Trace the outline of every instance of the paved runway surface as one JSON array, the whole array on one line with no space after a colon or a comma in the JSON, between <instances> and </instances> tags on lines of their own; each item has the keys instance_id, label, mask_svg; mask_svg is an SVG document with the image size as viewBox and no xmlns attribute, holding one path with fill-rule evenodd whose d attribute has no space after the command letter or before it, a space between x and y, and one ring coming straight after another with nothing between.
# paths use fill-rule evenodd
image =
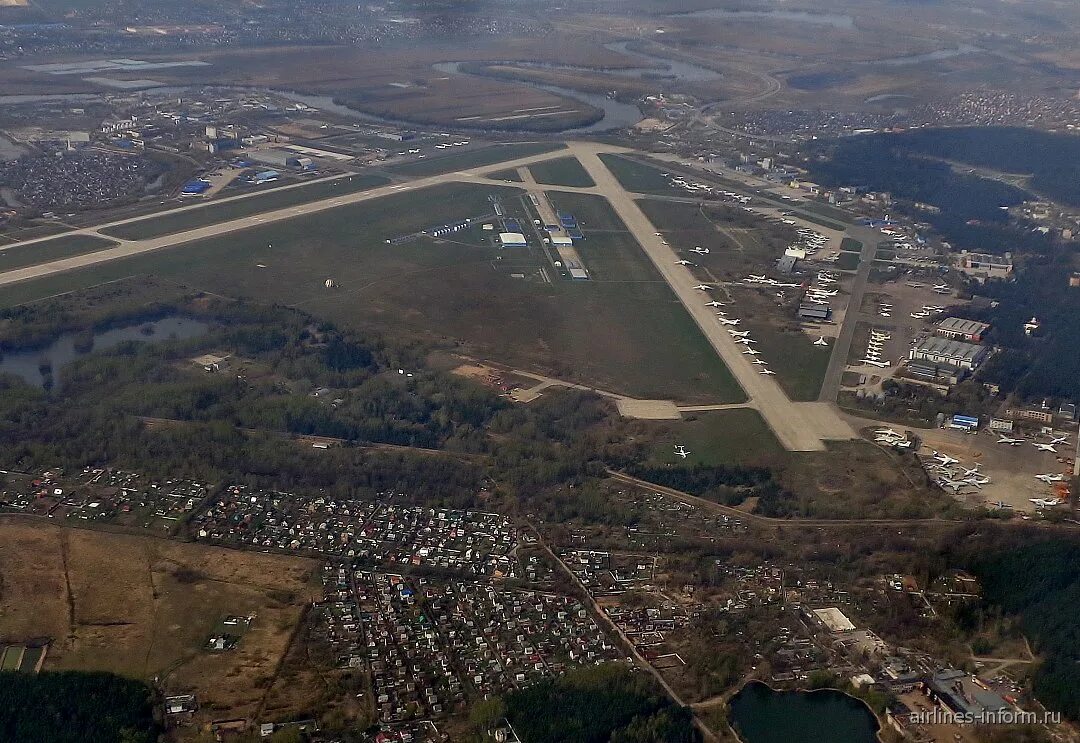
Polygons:
<instances>
[{"instance_id":1,"label":"paved runway surface","mask_svg":"<svg viewBox=\"0 0 1080 743\"><path fill-rule=\"evenodd\" d=\"M823 450L827 440L851 439L856 435L831 402L791 402L773 377L762 375L718 322L703 293L692 288L700 282L685 267L675 264L679 257L669 245L665 245L631 193L627 192L599 158L600 153L629 151L622 148L598 143L570 142L568 150L559 150L451 173L447 173L297 205L164 236L142 240L122 240L102 235L121 244L112 248L0 273L0 287L182 244L308 214L455 181L494 183L483 173L520 167L574 154L597 185L587 188L544 186L544 190L592 193L606 197L714 348L742 386L749 399L745 406L757 409L785 448L794 451ZM98 229L147 218L143 216L64 233L99 235ZM39 242L34 240L3 247L8 248Z\"/></svg>"}]
</instances>

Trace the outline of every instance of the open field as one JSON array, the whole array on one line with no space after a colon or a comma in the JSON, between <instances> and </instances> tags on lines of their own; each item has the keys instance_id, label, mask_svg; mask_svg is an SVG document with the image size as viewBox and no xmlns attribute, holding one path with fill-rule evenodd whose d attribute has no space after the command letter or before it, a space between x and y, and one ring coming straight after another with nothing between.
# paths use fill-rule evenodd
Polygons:
<instances>
[{"instance_id":1,"label":"open field","mask_svg":"<svg viewBox=\"0 0 1080 743\"><path fill-rule=\"evenodd\" d=\"M438 157L434 157L388 166L387 170L399 175L418 176L432 175L488 165L493 165L504 161L552 151L565 148L565 144L553 142L532 142L534 143L497 144Z\"/></svg>"},{"instance_id":2,"label":"open field","mask_svg":"<svg viewBox=\"0 0 1080 743\"><path fill-rule=\"evenodd\" d=\"M248 716L256 713L265 683L273 676L305 603L319 590L309 582L317 563L306 559L250 553L151 538L63 528L45 522L11 518L0 521L0 572L5 590L0 595L0 636L20 640L45 637L52 638L45 669L105 670L150 681L157 676L168 691L197 693L205 720ZM202 648L226 615L256 616L236 650L212 655Z\"/></svg>"},{"instance_id":3,"label":"open field","mask_svg":"<svg viewBox=\"0 0 1080 743\"><path fill-rule=\"evenodd\" d=\"M440 344L463 344L471 354L637 397L661 397L696 402L722 402L742 399L732 379L664 282L651 271L647 282L543 282L537 273L542 257L537 253L500 251L491 243L491 233L473 227L436 240L426 237L388 246L387 239L458 219L492 214L489 195L499 194L508 213L527 218L516 189L498 186L446 185L404 193L250 229L7 287L0 302L8 305L128 276L152 274L212 293L294 305L345 326L372 328L395 334L407 333ZM649 271L644 254L600 198L593 197L592 207L570 203L591 226L618 226L618 233L597 232L588 242L594 250L618 251L623 271ZM338 284L333 290L323 286L328 277Z\"/></svg>"},{"instance_id":4,"label":"open field","mask_svg":"<svg viewBox=\"0 0 1080 743\"><path fill-rule=\"evenodd\" d=\"M116 242L90 235L68 235L24 246L0 250L0 272L91 252L115 246Z\"/></svg>"},{"instance_id":5,"label":"open field","mask_svg":"<svg viewBox=\"0 0 1080 743\"><path fill-rule=\"evenodd\" d=\"M835 268L844 271L853 271L857 269L861 261L859 253L854 252L842 251L834 264Z\"/></svg>"},{"instance_id":6,"label":"open field","mask_svg":"<svg viewBox=\"0 0 1080 743\"><path fill-rule=\"evenodd\" d=\"M643 164L633 159L617 154L601 154L600 157L604 164L612 173L624 189L632 193L637 193L667 195L685 195L685 191L672 185L669 179L661 175L662 171L654 167Z\"/></svg>"},{"instance_id":7,"label":"open field","mask_svg":"<svg viewBox=\"0 0 1080 743\"><path fill-rule=\"evenodd\" d=\"M652 461L657 464L683 464L684 460L674 455L674 445L683 445L690 451L685 464L726 465L750 465L771 463L783 454L783 449L758 412L750 408L686 413L683 421L655 425L663 430L653 451Z\"/></svg>"},{"instance_id":8,"label":"open field","mask_svg":"<svg viewBox=\"0 0 1080 743\"><path fill-rule=\"evenodd\" d=\"M576 158L566 157L535 164L528 167L537 183L575 187L594 187L595 183Z\"/></svg>"},{"instance_id":9,"label":"open field","mask_svg":"<svg viewBox=\"0 0 1080 743\"><path fill-rule=\"evenodd\" d=\"M362 191L388 183L388 179L375 175L366 174L346 177L284 190L275 190L262 194L220 203L210 203L200 208L163 214L105 229L103 233L125 239L140 240L179 232L267 211L294 206L321 199Z\"/></svg>"}]
</instances>

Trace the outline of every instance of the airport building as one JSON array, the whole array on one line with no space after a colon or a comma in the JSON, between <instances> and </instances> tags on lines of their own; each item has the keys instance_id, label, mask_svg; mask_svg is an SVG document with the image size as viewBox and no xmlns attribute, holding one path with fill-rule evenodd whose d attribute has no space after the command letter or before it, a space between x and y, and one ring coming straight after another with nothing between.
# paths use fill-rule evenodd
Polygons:
<instances>
[{"instance_id":1,"label":"airport building","mask_svg":"<svg viewBox=\"0 0 1080 743\"><path fill-rule=\"evenodd\" d=\"M971 343L980 343L991 325L985 323L961 318L952 317L944 319L938 323L935 329L936 335L949 339L959 340Z\"/></svg>"},{"instance_id":2,"label":"airport building","mask_svg":"<svg viewBox=\"0 0 1080 743\"><path fill-rule=\"evenodd\" d=\"M1013 271L1013 264L1010 252L1002 255L994 255L962 251L959 258L958 267L963 273L977 279L984 280L990 278L1007 278L1011 276Z\"/></svg>"},{"instance_id":3,"label":"airport building","mask_svg":"<svg viewBox=\"0 0 1080 743\"><path fill-rule=\"evenodd\" d=\"M805 304L801 304L798 310L797 316L799 320L818 322L830 322L832 315L832 310L830 306L810 303Z\"/></svg>"},{"instance_id":4,"label":"airport building","mask_svg":"<svg viewBox=\"0 0 1080 743\"><path fill-rule=\"evenodd\" d=\"M913 361L925 361L933 364L953 366L968 371L974 371L986 358L989 352L986 347L961 341L937 337L930 337L921 342L909 352L909 359Z\"/></svg>"},{"instance_id":5,"label":"airport building","mask_svg":"<svg viewBox=\"0 0 1080 743\"><path fill-rule=\"evenodd\" d=\"M506 248L527 247L527 241L523 233L513 232L504 232L499 234L499 242L501 247Z\"/></svg>"}]
</instances>

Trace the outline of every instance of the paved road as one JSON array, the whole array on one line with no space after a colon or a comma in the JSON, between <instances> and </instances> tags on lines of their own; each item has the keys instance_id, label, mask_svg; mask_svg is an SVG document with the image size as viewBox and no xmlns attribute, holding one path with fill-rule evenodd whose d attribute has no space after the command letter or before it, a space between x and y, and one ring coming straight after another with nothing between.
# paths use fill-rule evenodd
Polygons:
<instances>
[{"instance_id":1,"label":"paved road","mask_svg":"<svg viewBox=\"0 0 1080 743\"><path fill-rule=\"evenodd\" d=\"M703 293L693 288L700 282L687 268L676 264L680 256L656 234L656 230L630 194L626 192L598 156L607 147L581 143L570 143L570 150L579 160L597 185L597 190L607 198L615 211L635 237L735 377L745 392L784 447L793 451L824 450L826 440L851 439L855 434L832 405L825 403L797 403L790 401L773 377L762 375L743 353L742 349L717 321L711 308L706 306Z\"/></svg>"}]
</instances>

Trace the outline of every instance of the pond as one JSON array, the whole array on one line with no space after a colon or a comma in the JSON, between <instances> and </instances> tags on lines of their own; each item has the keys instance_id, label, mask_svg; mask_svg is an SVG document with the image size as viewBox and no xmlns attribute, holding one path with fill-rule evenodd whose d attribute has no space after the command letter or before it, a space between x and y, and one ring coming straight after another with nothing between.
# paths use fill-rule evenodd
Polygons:
<instances>
[{"instance_id":1,"label":"pond","mask_svg":"<svg viewBox=\"0 0 1080 743\"><path fill-rule=\"evenodd\" d=\"M877 719L863 702L839 691L829 689L810 692L798 691L776 691L761 682L752 682L739 691L731 701L731 723L744 743L866 743L877 743Z\"/></svg>"},{"instance_id":2,"label":"pond","mask_svg":"<svg viewBox=\"0 0 1080 743\"><path fill-rule=\"evenodd\" d=\"M46 380L52 377L54 390L61 386L61 369L70 362L96 351L108 350L128 341L142 342L193 338L207 332L209 326L203 322L180 316L169 316L154 321L135 323L94 333L92 343L88 343L90 336L85 333L72 332L61 335L47 346L33 349L5 352L0 360L0 373L14 375L35 386L46 388Z\"/></svg>"}]
</instances>

